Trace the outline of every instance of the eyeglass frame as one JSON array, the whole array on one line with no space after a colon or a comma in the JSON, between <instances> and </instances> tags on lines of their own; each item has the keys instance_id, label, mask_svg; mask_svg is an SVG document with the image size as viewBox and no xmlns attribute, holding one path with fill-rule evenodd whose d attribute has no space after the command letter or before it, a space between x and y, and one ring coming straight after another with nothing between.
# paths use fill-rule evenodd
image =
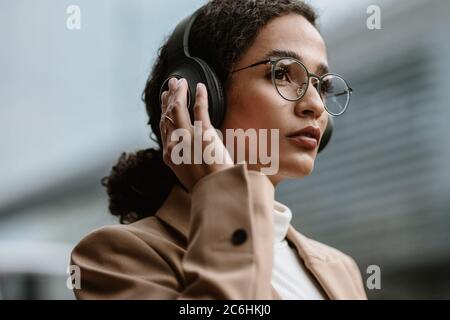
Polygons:
<instances>
[{"instance_id":1,"label":"eyeglass frame","mask_svg":"<svg viewBox=\"0 0 450 320\"><path fill-rule=\"evenodd\" d=\"M280 96L284 99L288 101L298 101L303 98L306 93L308 89L311 78L314 78L318 80L318 86L317 90L322 101L324 101L320 93L320 89L322 82L323 78L327 76L335 76L343 80L348 89L349 90L339 94L335 96L337 96L348 93L348 100L341 113L331 113L328 109L325 103L323 103L326 110L329 114L333 116L337 116L341 115L346 111L351 99L351 95L353 91L353 89L343 77L338 74L334 73L327 73L321 76L315 74L310 72L304 64L299 60L295 58L291 57L279 57L275 58L269 58L262 61L257 62L248 66L240 68L236 70L232 70L231 73L233 73L254 67L259 65L266 64L270 63L272 67L271 75L273 84L276 90ZM305 69L307 76L307 80L306 87L303 93L299 98L295 99L289 99L283 96L280 92L275 82L275 67L278 62L286 59L291 60L301 65Z\"/></svg>"}]
</instances>

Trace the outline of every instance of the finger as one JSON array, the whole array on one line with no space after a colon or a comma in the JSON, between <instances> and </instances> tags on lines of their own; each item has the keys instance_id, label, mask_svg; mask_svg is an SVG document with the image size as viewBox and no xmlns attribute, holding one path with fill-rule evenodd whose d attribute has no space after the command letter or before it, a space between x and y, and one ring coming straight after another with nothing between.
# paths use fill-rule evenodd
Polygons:
<instances>
[{"instance_id":1,"label":"finger","mask_svg":"<svg viewBox=\"0 0 450 320\"><path fill-rule=\"evenodd\" d=\"M184 128L189 129L191 126L188 109L187 103L187 99L188 85L186 79L180 79L175 85L176 87L170 95L167 109L167 113L174 120L176 128Z\"/></svg>"},{"instance_id":2,"label":"finger","mask_svg":"<svg viewBox=\"0 0 450 320\"><path fill-rule=\"evenodd\" d=\"M174 91L176 87L177 79L173 77L169 80L168 85L168 91L164 91L162 94L161 99L162 102L161 109L160 130L163 143L165 145L167 139L170 135L171 130L176 126L172 122L174 117L167 113L168 111L169 100L170 96Z\"/></svg>"},{"instance_id":3,"label":"finger","mask_svg":"<svg viewBox=\"0 0 450 320\"><path fill-rule=\"evenodd\" d=\"M160 129L161 137L163 142L163 146L165 143L165 139L167 131L166 120L168 120L164 118L164 114L165 114L167 108L168 96L169 92L168 91L164 91L161 96L161 116L159 125Z\"/></svg>"},{"instance_id":4,"label":"finger","mask_svg":"<svg viewBox=\"0 0 450 320\"><path fill-rule=\"evenodd\" d=\"M164 91L161 96L161 110L163 114L165 112L167 108L169 92L168 91Z\"/></svg>"},{"instance_id":5,"label":"finger","mask_svg":"<svg viewBox=\"0 0 450 320\"><path fill-rule=\"evenodd\" d=\"M174 77L171 77L168 83L168 88L166 96L166 100L162 110L163 112L167 112L167 108L168 108L170 102L170 98L173 94L175 92L177 81L178 83L178 79Z\"/></svg>"},{"instance_id":6,"label":"finger","mask_svg":"<svg viewBox=\"0 0 450 320\"><path fill-rule=\"evenodd\" d=\"M201 121L204 128L208 128L212 126L211 125L208 109L208 95L206 87L203 83L199 83L197 84L196 93L196 98L194 108L194 119L197 121Z\"/></svg>"},{"instance_id":7,"label":"finger","mask_svg":"<svg viewBox=\"0 0 450 320\"><path fill-rule=\"evenodd\" d=\"M172 77L168 82L168 90L163 92L163 93L161 97L162 104L161 107L162 113L166 112L167 110L170 95L173 94L174 90L175 84L177 81L178 80L174 77Z\"/></svg>"},{"instance_id":8,"label":"finger","mask_svg":"<svg viewBox=\"0 0 450 320\"><path fill-rule=\"evenodd\" d=\"M170 123L168 119L163 115L161 118L160 123L159 125L161 134L161 139L164 147L166 145L166 141L168 136L168 131L171 124Z\"/></svg>"}]
</instances>

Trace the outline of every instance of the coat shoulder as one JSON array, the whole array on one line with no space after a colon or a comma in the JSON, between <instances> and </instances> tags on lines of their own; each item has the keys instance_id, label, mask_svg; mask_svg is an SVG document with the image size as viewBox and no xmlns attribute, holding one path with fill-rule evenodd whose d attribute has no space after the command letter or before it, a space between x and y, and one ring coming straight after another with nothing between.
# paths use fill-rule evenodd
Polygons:
<instances>
[{"instance_id":1,"label":"coat shoulder","mask_svg":"<svg viewBox=\"0 0 450 320\"><path fill-rule=\"evenodd\" d=\"M80 240L71 252L70 261L71 265L78 266L81 277L80 289L74 290L75 296L80 299L128 299L159 298L164 297L171 298L175 297L182 286L184 278L179 261L184 250L172 240L164 235L164 228L155 218L151 218L142 225L134 223L129 225L109 225L94 230Z\"/></svg>"},{"instance_id":2,"label":"coat shoulder","mask_svg":"<svg viewBox=\"0 0 450 320\"><path fill-rule=\"evenodd\" d=\"M355 260L351 257L351 256L344 252L338 249L326 244L310 238L307 238L308 242L309 240L309 245L315 249L315 250L320 252L328 258L328 259L333 260L345 260L350 262Z\"/></svg>"},{"instance_id":3,"label":"coat shoulder","mask_svg":"<svg viewBox=\"0 0 450 320\"><path fill-rule=\"evenodd\" d=\"M155 216L151 216L127 225L118 224L114 225L108 225L95 229L83 237L74 248L72 252L72 256L83 253L83 255L89 252L101 254L104 252L120 252L124 250L130 251L133 248L147 251L149 247L156 250L163 246L173 246L180 249L184 246L181 239L171 230L166 226Z\"/></svg>"},{"instance_id":4,"label":"coat shoulder","mask_svg":"<svg viewBox=\"0 0 450 320\"><path fill-rule=\"evenodd\" d=\"M80 242L88 241L93 239L106 238L110 240L114 240L116 236L121 237L133 237L142 238L142 234L151 235L158 235L162 233L162 228L159 224L155 217L149 217L130 224L118 224L106 225L93 230L83 237Z\"/></svg>"}]
</instances>

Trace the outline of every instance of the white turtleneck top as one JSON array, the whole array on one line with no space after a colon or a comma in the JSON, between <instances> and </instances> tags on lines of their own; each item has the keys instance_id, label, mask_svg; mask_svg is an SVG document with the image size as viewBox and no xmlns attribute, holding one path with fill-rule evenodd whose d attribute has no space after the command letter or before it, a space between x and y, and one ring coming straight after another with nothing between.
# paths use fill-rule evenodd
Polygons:
<instances>
[{"instance_id":1,"label":"white turtleneck top","mask_svg":"<svg viewBox=\"0 0 450 320\"><path fill-rule=\"evenodd\" d=\"M286 239L287 232L292 218L292 211L286 206L275 200L274 211L274 262L272 274L272 284L283 300L319 300L326 299L318 285L317 281L313 277L307 270L303 262L295 249L290 247Z\"/></svg>"}]
</instances>

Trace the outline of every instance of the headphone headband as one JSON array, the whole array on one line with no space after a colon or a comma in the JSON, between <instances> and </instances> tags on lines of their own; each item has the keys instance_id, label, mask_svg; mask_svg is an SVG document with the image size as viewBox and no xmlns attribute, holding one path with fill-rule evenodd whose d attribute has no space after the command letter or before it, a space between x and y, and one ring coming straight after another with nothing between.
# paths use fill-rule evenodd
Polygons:
<instances>
[{"instance_id":1,"label":"headphone headband","mask_svg":"<svg viewBox=\"0 0 450 320\"><path fill-rule=\"evenodd\" d=\"M189 44L189 39L191 28L197 17L200 12L200 8L191 15L184 18L176 27L173 33L168 42L168 50L169 60L180 58L180 54L183 54L182 57L191 57L190 53Z\"/></svg>"}]
</instances>

